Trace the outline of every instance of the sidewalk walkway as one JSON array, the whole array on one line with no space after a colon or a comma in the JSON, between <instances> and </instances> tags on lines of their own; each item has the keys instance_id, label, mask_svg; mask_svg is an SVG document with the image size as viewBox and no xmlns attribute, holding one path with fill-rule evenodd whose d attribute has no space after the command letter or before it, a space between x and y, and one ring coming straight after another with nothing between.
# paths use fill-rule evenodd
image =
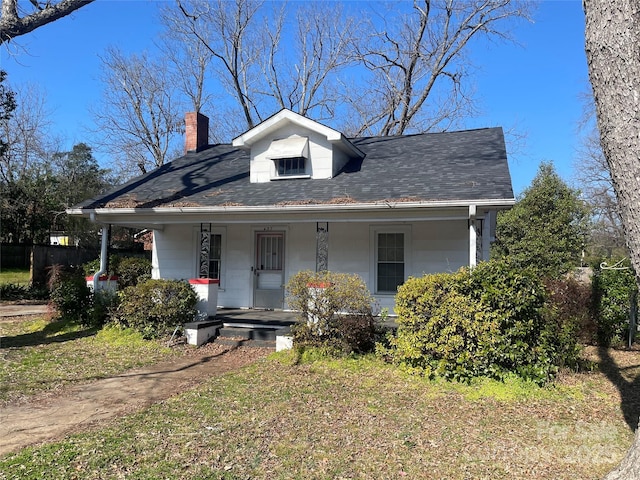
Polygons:
<instances>
[{"instance_id":1,"label":"sidewalk walkway","mask_svg":"<svg viewBox=\"0 0 640 480\"><path fill-rule=\"evenodd\" d=\"M35 315L42 315L48 313L49 309L48 304L36 303L15 303L11 302L9 303L4 303L0 304L0 320L4 317L26 316Z\"/></svg>"}]
</instances>

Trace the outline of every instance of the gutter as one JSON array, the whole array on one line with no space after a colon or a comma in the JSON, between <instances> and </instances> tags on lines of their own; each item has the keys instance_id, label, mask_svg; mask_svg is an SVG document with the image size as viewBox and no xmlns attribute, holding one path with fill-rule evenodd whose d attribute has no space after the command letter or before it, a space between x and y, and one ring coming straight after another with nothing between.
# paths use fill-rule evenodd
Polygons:
<instances>
[{"instance_id":1,"label":"gutter","mask_svg":"<svg viewBox=\"0 0 640 480\"><path fill-rule=\"evenodd\" d=\"M146 209L134 208L106 208L86 209L76 208L67 210L68 215L98 215L163 214L202 213L265 213L292 212L315 212L330 211L334 213L338 211L376 211L396 208L401 209L468 207L472 205L483 207L508 208L515 204L515 199L494 200L490 199L480 199L476 200L407 202L384 202L366 203L324 204L251 206L188 207L158 207Z\"/></svg>"},{"instance_id":2,"label":"gutter","mask_svg":"<svg viewBox=\"0 0 640 480\"><path fill-rule=\"evenodd\" d=\"M100 266L98 271L94 274L93 279L94 291L97 291L97 287L99 280L101 276L107 273L107 264L108 244L109 238L108 230L109 230L108 226L103 226L102 229L101 247L100 260ZM96 222L95 212L90 213L90 218L92 222Z\"/></svg>"}]
</instances>

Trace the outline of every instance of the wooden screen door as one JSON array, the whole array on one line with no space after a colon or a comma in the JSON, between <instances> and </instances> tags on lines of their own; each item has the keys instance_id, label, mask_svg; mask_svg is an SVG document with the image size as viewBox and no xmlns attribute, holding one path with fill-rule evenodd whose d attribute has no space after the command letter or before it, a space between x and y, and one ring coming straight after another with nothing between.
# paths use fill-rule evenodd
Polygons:
<instances>
[{"instance_id":1,"label":"wooden screen door","mask_svg":"<svg viewBox=\"0 0 640 480\"><path fill-rule=\"evenodd\" d=\"M283 308L284 302L284 233L280 232L258 232L256 239L256 264L254 270L254 308L279 309Z\"/></svg>"}]
</instances>

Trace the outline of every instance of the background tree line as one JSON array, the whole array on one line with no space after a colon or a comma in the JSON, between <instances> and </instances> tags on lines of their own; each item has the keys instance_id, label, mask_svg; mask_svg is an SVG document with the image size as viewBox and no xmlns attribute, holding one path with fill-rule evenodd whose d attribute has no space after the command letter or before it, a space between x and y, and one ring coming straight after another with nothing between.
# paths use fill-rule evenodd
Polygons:
<instances>
[{"instance_id":1,"label":"background tree line","mask_svg":"<svg viewBox=\"0 0 640 480\"><path fill-rule=\"evenodd\" d=\"M381 134L402 134L422 123L422 131L428 131L428 125L455 122L456 115L440 116L437 106L430 110L431 115L418 121L437 79L448 78L453 105L468 106L461 88L464 69L452 69L469 39L479 33L500 36L505 33L493 27L505 18L523 16L525 11L515 8L519 3L507 1L459 2L445 0L441 3L427 0L423 3L414 2L414 20L399 21L395 18L390 30L372 30L367 43L356 43L355 58L361 59L371 75L364 74L353 84L370 86L377 96L350 97L360 102L353 107L360 128L353 133L363 133L378 127ZM614 188L616 204L611 220L606 220L614 229L620 220L637 284L640 288L640 162L640 127L638 101L640 86L640 12L637 2L630 0L584 0L583 5L586 20L585 43L591 85L593 89L600 142L608 174L602 179ZM218 68L229 73L226 79L235 94L248 126L258 108L259 95L251 98L253 65L273 65L255 62L256 51L246 47L260 36L247 29L261 4L236 0L235 4L212 3L177 0L178 11L188 20L174 34L196 34L195 49L189 53L199 60L184 88L191 92L194 109L200 111L208 55L218 60ZM0 45L60 18L87 4L93 0L30 1L30 12L18 11L18 0L0 0ZM640 474L640 432L619 468L609 474L606 479L638 478ZM277 68L268 84L269 89L260 93L277 99L296 100L299 106L307 96L301 95L297 83L294 90L288 89ZM295 77L307 79L305 66L313 64L316 52L324 50L319 36L311 46L311 57L305 48L297 50L306 62L295 63ZM271 28L265 34L273 48L266 50L268 58L277 58L280 30ZM1 90L0 120L11 112L12 97ZM213 38L197 22L213 13L207 24L214 30ZM459 37L449 27L456 24L463 27ZM443 23L434 26L430 21L434 16L443 19ZM8 145L2 142L1 150L4 158ZM332 117L349 118L334 110ZM415 87L418 80L425 81L423 88ZM443 103L441 112L445 113L450 103ZM313 75L310 81L299 86L314 85ZM143 109L139 109L138 118L144 118ZM145 162L137 166L144 172ZM432 16L432 5L438 13ZM347 122L342 130L349 132ZM322 24L322 15L315 24ZM233 5L228 12L223 7ZM394 33L393 26L400 26Z\"/></svg>"},{"instance_id":2,"label":"background tree line","mask_svg":"<svg viewBox=\"0 0 640 480\"><path fill-rule=\"evenodd\" d=\"M212 141L227 141L285 107L332 125L350 135L388 135L445 130L460 126L476 109L468 47L475 41L509 39L509 29L513 22L529 18L531 4L526 2L496 1L417 1L401 6L376 4L376 11L359 5L332 3L331 16L318 1L287 4L250 0L216 1L178 0L163 6L159 14L163 30L158 42L161 53L155 56L147 52L126 54L114 47L101 54L103 97L93 112L99 131L92 139L93 147L83 143L64 153L50 134L45 96L34 87L15 88L19 99L10 117L3 120L3 137L7 147L2 156L3 239L28 243L45 241L50 230L71 231L88 239L86 226L69 224L63 209L100 192L118 182L160 166L182 152L184 111L196 110L209 115ZM594 215L588 241L578 241L592 255L624 253L621 225L608 171L597 141L586 142L579 168L582 193ZM108 152L110 171L99 168L92 153L94 148ZM71 195L67 181L76 181ZM74 172L71 176L59 175L64 171Z\"/></svg>"},{"instance_id":3,"label":"background tree line","mask_svg":"<svg viewBox=\"0 0 640 480\"><path fill-rule=\"evenodd\" d=\"M84 143L78 143L69 151L61 150L57 139L51 135L45 99L35 87L25 86L14 91L6 83L6 73L0 70L0 238L2 242L26 244L48 244L50 232L61 231L77 240L80 244L86 246L95 244L98 232L84 219L68 218L65 209L102 192L115 184L109 170L100 167L92 152L92 148Z\"/></svg>"}]
</instances>

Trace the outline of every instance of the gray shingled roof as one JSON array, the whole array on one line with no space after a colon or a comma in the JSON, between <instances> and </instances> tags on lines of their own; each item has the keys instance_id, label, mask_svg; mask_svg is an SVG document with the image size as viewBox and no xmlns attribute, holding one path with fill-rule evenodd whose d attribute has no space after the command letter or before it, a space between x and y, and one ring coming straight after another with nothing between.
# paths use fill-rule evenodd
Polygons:
<instances>
[{"instance_id":1,"label":"gray shingled roof","mask_svg":"<svg viewBox=\"0 0 640 480\"><path fill-rule=\"evenodd\" d=\"M498 127L456 132L433 133L404 136L356 138L350 141L366 155L364 159L351 162L333 179L292 179L253 184L249 182L249 153L227 144L214 145L196 153L189 153L153 171L132 180L107 194L81 203L75 208L162 207L268 206L291 204L368 203L383 201L432 201L505 200L513 199L513 194L502 129Z\"/></svg>"}]
</instances>

